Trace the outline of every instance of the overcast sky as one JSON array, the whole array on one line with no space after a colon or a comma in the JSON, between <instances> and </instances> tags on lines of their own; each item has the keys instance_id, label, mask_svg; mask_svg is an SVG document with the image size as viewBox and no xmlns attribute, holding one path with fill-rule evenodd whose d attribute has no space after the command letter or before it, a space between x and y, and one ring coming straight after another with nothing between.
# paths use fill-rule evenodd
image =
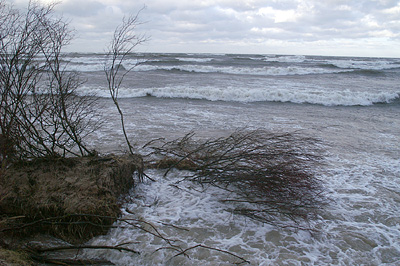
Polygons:
<instances>
[{"instance_id":1,"label":"overcast sky","mask_svg":"<svg viewBox=\"0 0 400 266\"><path fill-rule=\"evenodd\" d=\"M234 53L285 54L367 56L390 57L400 57L400 0L394 0L63 0L56 8L56 12L71 20L70 24L77 32L76 38L67 50L83 52L102 52L109 41L111 33L124 15L135 13L146 5L139 18L146 23L138 27L138 33L144 33L151 39L138 49L142 52ZM19 7L27 5L28 0L9 0ZM51 2L47 0L39 0L44 3Z\"/></svg>"}]
</instances>

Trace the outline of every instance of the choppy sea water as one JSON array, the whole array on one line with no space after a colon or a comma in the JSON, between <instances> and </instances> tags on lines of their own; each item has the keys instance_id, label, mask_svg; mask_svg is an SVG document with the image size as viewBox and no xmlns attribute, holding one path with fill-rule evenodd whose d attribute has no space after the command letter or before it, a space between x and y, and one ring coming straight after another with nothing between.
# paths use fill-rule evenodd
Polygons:
<instances>
[{"instance_id":1,"label":"choppy sea water","mask_svg":"<svg viewBox=\"0 0 400 266\"><path fill-rule=\"evenodd\" d=\"M164 179L162 171L151 170L147 173L158 182L142 182L132 191L131 200L123 209L123 218L141 220L151 224L166 238L176 240L175 244L185 248L201 245L231 252L247 260L253 265L400 265L400 93L400 59L261 55L160 54L140 54L128 59L123 67L127 68L139 63L127 77L120 91L120 105L124 111L129 137L140 146L155 138L164 137L172 140L193 131L201 138L225 136L240 128L269 130L275 132L297 132L320 139L326 152L324 162L314 170L324 186L329 203L320 213L321 218L309 222L315 228L314 232L279 228L230 213L230 205L220 201L230 196L214 187L205 188L189 182L176 183L185 173L178 171L171 172ZM141 256L123 252L97 251L88 255L105 257L118 265L230 265L241 261L226 253L201 247L187 251L187 256L175 256L178 252L169 248L165 241L132 227L112 229L109 234L92 240L93 244L116 245L126 243L126 247L141 251ZM103 71L104 56L97 54L70 54L67 58L71 70L79 71L87 81L79 90L82 95L96 95L99 99L99 107L104 125L88 142L102 152L117 152L125 149L117 113L108 96Z\"/></svg>"}]
</instances>

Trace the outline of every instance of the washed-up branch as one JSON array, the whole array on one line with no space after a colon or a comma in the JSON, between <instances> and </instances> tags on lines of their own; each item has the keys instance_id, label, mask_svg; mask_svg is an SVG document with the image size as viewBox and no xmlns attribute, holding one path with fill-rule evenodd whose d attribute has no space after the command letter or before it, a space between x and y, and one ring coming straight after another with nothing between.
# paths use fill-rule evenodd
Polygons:
<instances>
[{"instance_id":1,"label":"washed-up branch","mask_svg":"<svg viewBox=\"0 0 400 266\"><path fill-rule=\"evenodd\" d=\"M47 252L51 252L65 250L73 250L92 249L102 249L113 250L130 252L135 254L138 255L141 253L139 252L129 248L121 247L121 245L116 246L98 245L78 245L76 246L62 246L47 248L35 249L36 252L42 253Z\"/></svg>"},{"instance_id":2,"label":"washed-up branch","mask_svg":"<svg viewBox=\"0 0 400 266\"><path fill-rule=\"evenodd\" d=\"M295 222L294 227L298 227L297 223L301 220L306 221L310 218L316 216L318 210L324 203L323 191L315 170L321 160L321 150L318 146L318 140L296 133L273 133L263 130L248 131L244 130L238 130L229 136L216 139L196 140L194 134L190 133L182 138L168 142L160 140L151 144L154 154L161 159L152 167L166 168L166 175L173 168L191 170L184 180L190 180L205 185L212 185L234 193L235 197L223 200L234 205L233 212L245 215L267 223L277 223L275 217L279 215Z\"/></svg>"},{"instance_id":3,"label":"washed-up branch","mask_svg":"<svg viewBox=\"0 0 400 266\"><path fill-rule=\"evenodd\" d=\"M46 226L50 224L53 226L67 226L76 225L76 222L66 222L65 218L79 218L82 222L77 222L83 226L86 224L96 225L100 227L109 228L135 228L155 237L163 240L168 245L153 251L157 252L164 249L170 249L177 252L172 258L182 255L189 257L187 253L189 251L198 248L204 248L224 253L241 260L239 264L248 263L248 261L228 251L200 244L185 249L175 243L180 242L184 243L184 240L171 239L160 232L155 225L142 219L126 218L120 218L90 214L72 214L58 217L54 217L43 219L28 223L14 223L14 225L0 230L0 233L6 233L12 231L15 233L24 229L40 226ZM132 248L124 247L127 245L131 245L136 244L133 242L127 242L111 246L109 245L65 245L46 248L38 248L28 247L26 251L30 254L33 260L51 263L53 262L63 265L69 260L61 259L49 259L44 253L67 250L112 250L128 252L132 253L136 255L140 255L140 252ZM91 260L78 258L68 261L75 263L75 266L81 262L85 262L90 265ZM101 221L112 219L117 221L121 224L102 224ZM9 217L14 222L22 219L25 217ZM169 224L176 229L189 231L189 229L181 228ZM98 219L98 223L92 221L93 218ZM133 212L127 209L128 213L134 214Z\"/></svg>"},{"instance_id":4,"label":"washed-up branch","mask_svg":"<svg viewBox=\"0 0 400 266\"><path fill-rule=\"evenodd\" d=\"M225 250L220 249L207 246L200 244L199 244L188 248L187 248L181 252L173 256L171 259L178 256L182 255L186 255L187 257L187 252L191 250L199 248L203 248L220 252L226 254L227 254L235 258L240 259L240 262L234 263L232 263L238 265L246 263L250 264L251 263L247 260L235 254Z\"/></svg>"}]
</instances>

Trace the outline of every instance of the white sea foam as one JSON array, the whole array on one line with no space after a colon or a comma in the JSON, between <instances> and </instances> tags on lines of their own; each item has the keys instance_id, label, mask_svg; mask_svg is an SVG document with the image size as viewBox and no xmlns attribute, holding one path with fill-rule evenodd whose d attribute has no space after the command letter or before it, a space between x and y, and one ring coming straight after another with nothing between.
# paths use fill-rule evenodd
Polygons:
<instances>
[{"instance_id":1,"label":"white sea foam","mask_svg":"<svg viewBox=\"0 0 400 266\"><path fill-rule=\"evenodd\" d=\"M67 62L75 64L98 64L104 62L105 57L103 56L82 56L76 57L68 56L64 58Z\"/></svg>"},{"instance_id":2,"label":"white sea foam","mask_svg":"<svg viewBox=\"0 0 400 266\"><path fill-rule=\"evenodd\" d=\"M301 63L305 61L306 59L306 57L302 55L294 55L292 56L266 56L264 59L265 61L272 62L292 63Z\"/></svg>"},{"instance_id":3,"label":"white sea foam","mask_svg":"<svg viewBox=\"0 0 400 266\"><path fill-rule=\"evenodd\" d=\"M327 60L327 63L330 64L334 65L340 68L347 69L351 69L372 70L382 70L389 69L400 68L400 62L394 62L387 60L361 60L363 59L358 60L352 59L353 60L347 59L345 60Z\"/></svg>"},{"instance_id":4,"label":"white sea foam","mask_svg":"<svg viewBox=\"0 0 400 266\"><path fill-rule=\"evenodd\" d=\"M186 182L175 184L183 173L175 172L167 178L162 178L162 173L153 171L148 173L159 180L154 183L140 184L134 192L136 200L132 203L125 206L128 210L134 210L133 215L124 211L123 218L140 219L154 225L161 234L167 238L174 239L174 244L185 248L202 244L202 245L235 253L251 261L251 265L267 265L271 262L278 261L283 258L282 253L291 257L294 261L307 262L308 258L299 254L295 250L290 251L281 246L281 241L288 245L299 245L297 234L308 242L311 236L288 232L282 233L272 226L253 221L241 216L236 216L227 210L229 205L219 202L229 196L227 192L213 187L205 189L193 183ZM113 244L117 245L124 242L135 242L130 247L142 253L139 257L124 253L108 252L104 255L118 265L228 265L240 262L237 258L217 251L198 248L187 253L189 257L181 256L173 258L179 252L175 250L166 248L168 243L134 228L129 229L115 229L108 236L96 238L91 243L95 245ZM97 252L92 256L98 256Z\"/></svg>"},{"instance_id":5,"label":"white sea foam","mask_svg":"<svg viewBox=\"0 0 400 266\"><path fill-rule=\"evenodd\" d=\"M175 86L174 87L152 88L140 89L120 88L119 95L120 98L132 98L148 96L153 96L161 98L178 98L203 99L213 101L244 102L284 102L316 104L331 106L366 106L378 103L388 103L399 98L399 93L392 91L379 91L375 92L367 91L333 90L313 88L308 89L300 88L287 88L283 87L269 88L244 88L234 87L228 88L210 87L201 87ZM81 87L79 91L82 95L94 95L100 97L109 97L109 93L107 89L102 87Z\"/></svg>"},{"instance_id":6,"label":"white sea foam","mask_svg":"<svg viewBox=\"0 0 400 266\"><path fill-rule=\"evenodd\" d=\"M68 71L85 72L90 72L103 71L105 66L106 60L106 56L102 56L98 56L78 57L66 57L65 59L67 63L66 68ZM145 61L143 59L131 58L126 58L123 62L122 66L126 69L130 69L131 68L139 65Z\"/></svg>"},{"instance_id":7,"label":"white sea foam","mask_svg":"<svg viewBox=\"0 0 400 266\"><path fill-rule=\"evenodd\" d=\"M233 74L256 75L301 75L314 74L337 73L350 71L359 69L364 70L382 70L400 68L400 62L395 60L383 59L378 60L358 59L308 59L304 56L269 56L253 58L248 58L258 61L286 63L293 63L287 67L274 67L258 65L257 67L231 66L221 66L211 64L214 58L210 57L176 57L149 59L145 59L127 58L123 63L124 68L130 68L138 63L144 63L135 67L134 71L150 71L163 70L167 71L174 70L203 73L222 73ZM98 56L67 57L68 65L68 70L84 72L98 71L102 71L104 67L105 56L98 55ZM189 63L186 65L158 65L146 64L146 62L164 62L168 63L168 60L176 60ZM330 64L339 68L337 69L312 66L314 63L325 64ZM311 67L295 65L298 63L304 63L308 63ZM211 63L209 64L195 64L197 63Z\"/></svg>"},{"instance_id":8,"label":"white sea foam","mask_svg":"<svg viewBox=\"0 0 400 266\"><path fill-rule=\"evenodd\" d=\"M346 71L355 71L349 75L283 76L273 77L256 76L196 75L181 72L179 68L170 69L174 56L166 55L165 67L157 62L156 66L140 65L151 70L163 69L174 73L155 72L143 73L144 77L139 83L135 83L127 76L126 88L120 88L120 98L151 96L173 99L158 99L151 97L136 99L121 99L120 104L125 113L127 133L141 145L155 138L175 139L193 130L201 137L219 137L240 128L256 129L263 128L277 132L300 131L305 134L322 139L325 160L323 164L317 167L316 172L326 190L329 204L322 210L320 219L311 221L317 231L312 235L305 231L294 232L286 229L279 229L233 214L229 210L232 206L219 200L227 196L226 192L213 187L202 192L202 187L186 181L178 184L180 189L173 186L186 173L172 170L166 178L157 170L146 170L148 174L158 182L145 182L138 185L131 195L131 201L125 205L134 215L123 210L122 218L142 219L152 224L166 237L177 240L173 243L185 248L200 244L232 252L250 261L252 265L308 265L313 266L346 265L400 265L400 219L398 214L400 210L399 180L400 175L399 146L399 126L398 103L365 108L340 107L346 105L367 105L390 102L399 98L398 76L395 70L383 71L381 76L360 74L358 69L378 69L399 65L395 59L382 59L309 57L297 59L291 66L319 68L333 60ZM124 252L99 250L87 252L96 258L106 257L117 265L231 265L238 261L232 257L217 251L199 248L188 251L189 257L181 256L173 258L178 252L167 248L167 243L128 225L128 228L112 229L109 234L93 239L91 244L117 245L129 242L125 246L140 251L142 255L134 255ZM108 99L99 99L99 103L107 105L101 111L106 127L95 133L97 138L91 142L106 150L124 150L124 139L121 133L117 112ZM218 64L193 63L215 67L206 71L214 71L221 66L234 68L246 62L263 70L264 65L285 66L284 61L277 64L269 62L242 60L232 60L232 56L218 56ZM97 86L101 80L97 80L79 90L82 95L96 94L102 97L109 97L107 88ZM237 104L228 102L250 102L268 101L318 104ZM211 101L185 101L172 98L206 99ZM327 66L330 71L336 71L335 67ZM333 109L322 105L335 105ZM182 62L176 65L182 67Z\"/></svg>"},{"instance_id":9,"label":"white sea foam","mask_svg":"<svg viewBox=\"0 0 400 266\"><path fill-rule=\"evenodd\" d=\"M289 75L299 75L318 74L337 73L344 72L348 72L349 70L332 69L313 67L302 67L298 66L280 67L262 67L254 68L248 67L226 66L197 65L170 66L140 65L133 70L138 71L147 71L162 70L169 71L174 70L190 72L203 73L223 73L227 74L250 75L270 75L274 76Z\"/></svg>"},{"instance_id":10,"label":"white sea foam","mask_svg":"<svg viewBox=\"0 0 400 266\"><path fill-rule=\"evenodd\" d=\"M165 179L161 170L147 170L147 174L158 181L140 183L131 193L131 201L124 206L121 218L141 219L154 225L163 236L176 240L172 243L185 248L200 244L234 253L250 261L251 265L297 265L324 266L337 265L350 266L354 265L391 266L400 265L400 219L398 214L400 209L400 189L398 179L400 175L399 144L399 124L398 108L356 108L274 104L270 105L217 103L201 101L160 100L149 97L145 99L132 99L119 101L125 113L128 132L134 137L144 138L138 143L146 143L153 138L163 137L175 139L190 131L204 130L211 137L219 137L222 130L233 131L239 127L272 129L276 132L299 130L305 134L321 138L325 161L314 170L327 193L328 205L322 210L320 219L311 221L316 230L311 234L306 231L293 231L272 227L230 212L232 205L219 201L228 195L224 191L212 187L206 190L199 185L187 181L175 184L186 172L172 171ZM114 229L108 234L94 239L89 244L102 245L115 245L130 243L123 246L142 252L139 256L125 252L100 250L87 252L94 258L104 257L117 265L205 265L231 265L239 260L220 252L199 248L188 251L189 257L182 256L174 257L179 251L165 248L167 243L125 223L126 228ZM112 116L112 105L102 110L108 129L113 134L119 126L118 113ZM125 143L119 131L115 136L106 138L107 134L98 136L99 146L107 142L114 147L118 142ZM319 92L316 84L309 92ZM134 213L125 212L125 207Z\"/></svg>"},{"instance_id":11,"label":"white sea foam","mask_svg":"<svg viewBox=\"0 0 400 266\"><path fill-rule=\"evenodd\" d=\"M82 72L92 72L103 71L104 69L104 64L102 63L90 64L84 63L86 64L69 64L66 69L69 71Z\"/></svg>"},{"instance_id":12,"label":"white sea foam","mask_svg":"<svg viewBox=\"0 0 400 266\"><path fill-rule=\"evenodd\" d=\"M227 66L197 65L190 64L186 65L168 65L170 66L160 65L138 64L136 60L132 62L126 61L122 65L125 69L129 69L133 67L132 71L180 71L198 73L218 73L244 75L269 75L273 76L296 75L323 74L334 73L348 72L352 70L340 69L333 69L314 67L289 66L287 67L259 67L255 68L249 67ZM104 62L94 62L92 63L78 63L70 64L66 67L70 71L87 72L104 71ZM199 59L197 62L204 59Z\"/></svg>"},{"instance_id":13,"label":"white sea foam","mask_svg":"<svg viewBox=\"0 0 400 266\"><path fill-rule=\"evenodd\" d=\"M178 60L184 62L209 62L213 60L213 58L187 58L177 57Z\"/></svg>"},{"instance_id":14,"label":"white sea foam","mask_svg":"<svg viewBox=\"0 0 400 266\"><path fill-rule=\"evenodd\" d=\"M205 188L190 182L175 183L186 173L177 171L173 172L166 178L162 177L162 172L156 171L147 172L158 181L140 184L132 193L135 197L133 201L125 206L131 213L124 211L122 218L146 221L154 226L165 238L174 239L174 244L184 249L198 245L202 245L231 252L250 261L250 265L377 265L396 265L400 258L400 246L396 241L400 235L396 219L396 204L389 198L383 201L377 190L381 185L386 186L390 180L382 180L380 185L375 183L377 163L386 161L376 158L368 161L362 155L357 165L357 161L335 158L327 163L333 168L325 173L324 180L333 203L328 206L319 221L311 222L319 232L312 235L306 231L294 232L290 230L276 228L229 212L230 205L220 201L231 196L226 191L213 187ZM111 251L103 252L100 256L98 251L85 253L94 257L103 256L118 265L230 265L241 261L218 251L199 248L187 252L189 257L182 256L174 257L179 251L167 248L168 244L164 241L135 228L114 229L106 236L95 238L90 244L97 245L118 245L122 243L132 243L123 246L140 251L140 255ZM398 163L394 170L399 172L398 159L377 167L388 170L386 166L392 163ZM387 172L392 177L395 172Z\"/></svg>"}]
</instances>

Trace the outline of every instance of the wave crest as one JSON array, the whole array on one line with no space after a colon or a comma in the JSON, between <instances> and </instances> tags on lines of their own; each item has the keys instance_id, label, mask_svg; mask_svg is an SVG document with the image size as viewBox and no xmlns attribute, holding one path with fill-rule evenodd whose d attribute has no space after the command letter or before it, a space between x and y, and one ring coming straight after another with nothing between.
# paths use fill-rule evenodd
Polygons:
<instances>
[{"instance_id":1,"label":"wave crest","mask_svg":"<svg viewBox=\"0 0 400 266\"><path fill-rule=\"evenodd\" d=\"M315 104L329 106L368 106L380 103L390 103L400 98L400 92L376 92L354 91L347 90L341 91L335 91L312 89L288 89L284 88L268 89L230 88L204 87L199 88L183 87L173 87L155 88L137 89L121 88L119 94L119 98L133 98L151 96L162 98L176 98L199 99L214 101L241 102L245 103L254 102L288 102L302 104ZM81 87L79 91L81 95L94 95L100 97L109 97L108 90L100 87L95 88Z\"/></svg>"}]
</instances>

